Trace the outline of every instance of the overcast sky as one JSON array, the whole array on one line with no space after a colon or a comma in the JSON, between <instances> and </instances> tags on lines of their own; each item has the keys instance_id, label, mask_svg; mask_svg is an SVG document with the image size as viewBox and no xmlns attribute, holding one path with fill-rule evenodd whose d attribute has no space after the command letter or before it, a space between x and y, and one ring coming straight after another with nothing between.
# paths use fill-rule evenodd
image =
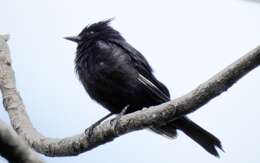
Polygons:
<instances>
[{"instance_id":1,"label":"overcast sky","mask_svg":"<svg viewBox=\"0 0 260 163\"><path fill-rule=\"evenodd\" d=\"M8 43L10 47L19 90L35 127L46 136L62 138L83 132L89 126L108 112L89 98L75 75L73 61L75 56L76 44L63 39L64 36L77 34L88 24L115 16L112 26L119 30L126 40L139 50L151 64L157 77L169 88L172 98L178 97L188 92L255 47L260 44L260 2L247 0L167 0L156 1L146 0L131 0L127 1L113 0L102 1L78 0L71 1L67 0L22 0L0 0L0 33L10 33L11 39ZM73 157L53 158L41 157L49 163L81 163L110 162L139 163L143 162L156 163L162 162L167 163L205 162L216 163L228 163L232 162L241 163L260 163L260 133L259 128L260 118L260 69L258 68L246 76L226 92L189 116L195 121L220 139L226 152L220 152L221 158L217 159L209 154L181 132L176 140L170 140L145 130L128 134L86 153ZM0 119L9 122L8 116L1 105L0 112ZM0 158L0 163L6 162Z\"/></svg>"}]
</instances>

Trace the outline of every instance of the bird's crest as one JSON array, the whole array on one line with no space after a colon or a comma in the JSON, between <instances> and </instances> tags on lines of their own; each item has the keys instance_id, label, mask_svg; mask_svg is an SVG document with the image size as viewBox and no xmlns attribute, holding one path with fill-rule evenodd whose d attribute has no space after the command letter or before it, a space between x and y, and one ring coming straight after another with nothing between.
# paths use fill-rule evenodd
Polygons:
<instances>
[{"instance_id":1,"label":"bird's crest","mask_svg":"<svg viewBox=\"0 0 260 163\"><path fill-rule=\"evenodd\" d=\"M96 32L101 31L105 29L110 28L109 26L110 22L114 20L114 18L109 18L111 19L105 19L107 20L100 21L96 23L89 25L86 26L79 35L84 35L85 33L92 32Z\"/></svg>"}]
</instances>

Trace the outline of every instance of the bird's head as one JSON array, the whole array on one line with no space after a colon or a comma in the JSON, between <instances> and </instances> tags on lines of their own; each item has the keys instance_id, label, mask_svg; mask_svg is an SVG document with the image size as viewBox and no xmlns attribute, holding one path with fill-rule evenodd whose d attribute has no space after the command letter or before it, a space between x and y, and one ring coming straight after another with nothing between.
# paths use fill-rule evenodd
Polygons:
<instances>
[{"instance_id":1,"label":"bird's head","mask_svg":"<svg viewBox=\"0 0 260 163\"><path fill-rule=\"evenodd\" d=\"M87 26L81 31L79 35L70 37L65 37L65 39L78 43L78 44L83 43L89 43L96 40L105 40L113 38L114 39L121 38L120 34L109 25L113 18L106 20L95 23Z\"/></svg>"}]
</instances>

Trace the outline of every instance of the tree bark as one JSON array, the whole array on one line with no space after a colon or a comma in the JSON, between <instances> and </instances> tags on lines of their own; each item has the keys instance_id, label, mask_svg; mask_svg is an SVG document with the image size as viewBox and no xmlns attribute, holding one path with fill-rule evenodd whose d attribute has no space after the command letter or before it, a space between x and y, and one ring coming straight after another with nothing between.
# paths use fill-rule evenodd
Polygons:
<instances>
[{"instance_id":1,"label":"tree bark","mask_svg":"<svg viewBox=\"0 0 260 163\"><path fill-rule=\"evenodd\" d=\"M43 161L39 159L36 153L30 149L30 148L24 141L24 140L19 137L15 132L15 131L8 127L4 122L0 120L0 155L5 158L10 162L8 163L43 163Z\"/></svg>"}]
</instances>

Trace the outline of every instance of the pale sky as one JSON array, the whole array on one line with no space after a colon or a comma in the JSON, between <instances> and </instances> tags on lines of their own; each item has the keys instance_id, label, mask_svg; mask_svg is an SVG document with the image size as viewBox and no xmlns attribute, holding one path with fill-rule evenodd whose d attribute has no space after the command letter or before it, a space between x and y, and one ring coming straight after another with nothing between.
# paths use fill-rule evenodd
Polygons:
<instances>
[{"instance_id":1,"label":"pale sky","mask_svg":"<svg viewBox=\"0 0 260 163\"><path fill-rule=\"evenodd\" d=\"M109 112L90 99L79 82L74 72L74 61L76 45L63 39L64 36L77 34L88 24L115 16L112 26L119 30L126 40L142 53L151 64L157 77L169 88L172 98L178 97L188 92L255 47L260 44L260 2L247 0L187 0L179 1L175 0L147 1L134 0L124 1L116 0L102 1L76 0L72 1L66 0L40 0L36 1L30 0L0 0L0 33L7 33L11 35L10 45L17 82L17 86L27 108L28 113L36 128L46 136L63 138L81 133L89 126ZM188 137L180 132L178 138L174 140L170 140L152 133L146 130L130 133L119 138L110 143L101 146L91 151L74 157L50 158L44 156L40 157L48 163L93 163L97 162L152 163L185 163L193 162L228 163L232 162L241 163L260 163L260 143L259 139L260 109L259 99L260 95L260 68L253 71L238 82L230 89L191 115L190 118L218 137L222 142L225 152L220 152L221 157L219 159L210 155ZM7 114L1 105L0 118L9 124ZM0 163L6 163L0 157Z\"/></svg>"}]
</instances>

